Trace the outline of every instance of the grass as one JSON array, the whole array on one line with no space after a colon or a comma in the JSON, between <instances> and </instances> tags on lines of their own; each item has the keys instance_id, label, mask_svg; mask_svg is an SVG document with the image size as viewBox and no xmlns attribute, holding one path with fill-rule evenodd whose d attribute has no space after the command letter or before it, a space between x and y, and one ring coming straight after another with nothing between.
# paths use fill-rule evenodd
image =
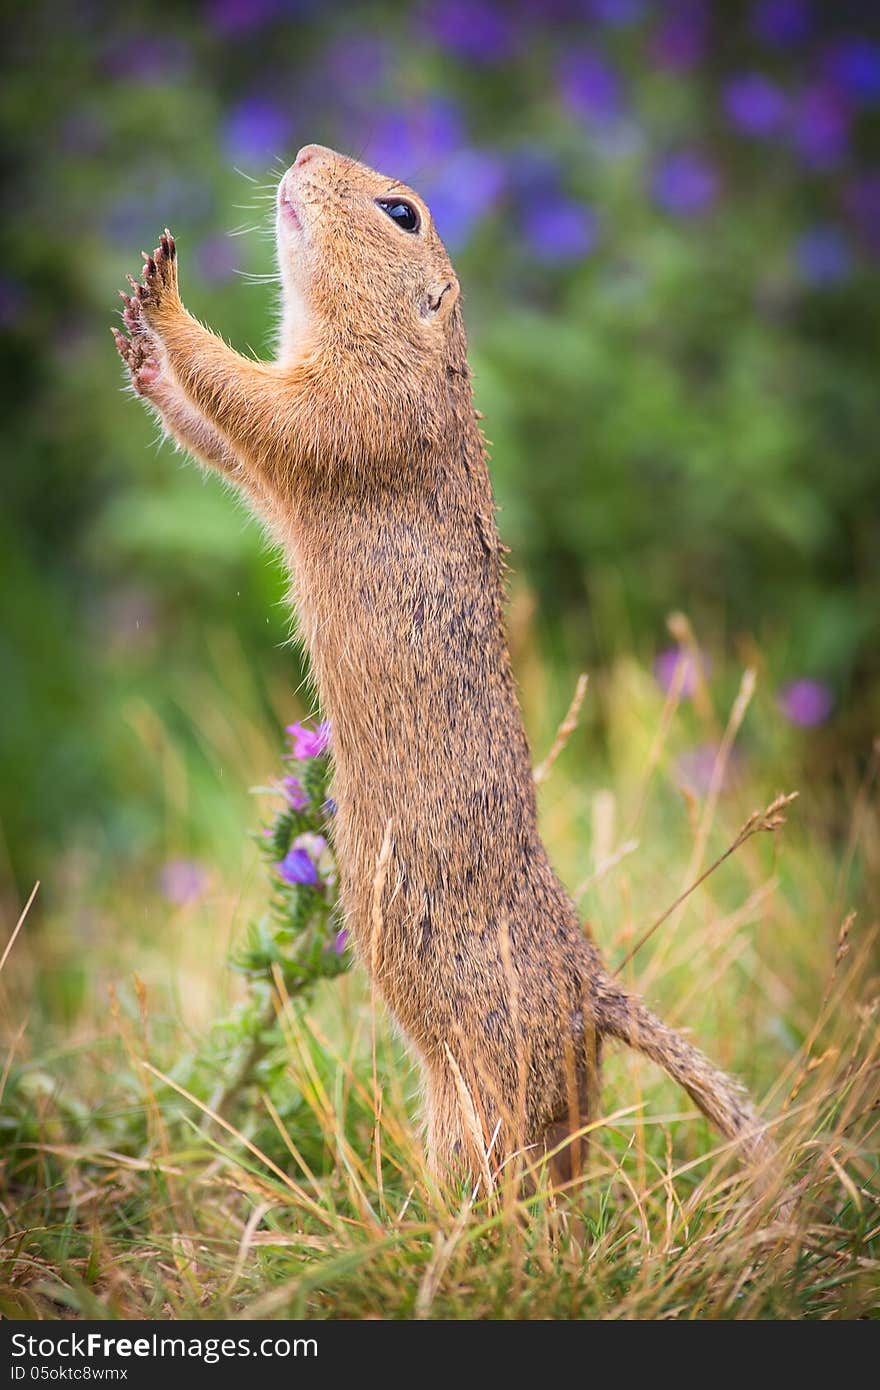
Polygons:
<instances>
[{"instance_id":1,"label":"grass","mask_svg":"<svg viewBox=\"0 0 880 1390\"><path fill-rule=\"evenodd\" d=\"M877 987L878 819L873 773L811 777L817 745L784 725L769 692L769 680L715 664L716 677L686 701L674 687L665 698L647 671L628 655L591 681L580 722L540 786L544 835L607 958L666 1017L744 1081L774 1125L792 1209L760 1194L681 1092L640 1058L612 1050L603 1069L602 1120L594 1127L585 1177L568 1192L551 1194L541 1173L529 1198L504 1185L490 1201L436 1188L424 1166L415 1071L360 971L323 984L304 1006L275 991L272 1042L221 1117L213 1109L246 1045L239 1031L243 985L224 962L267 896L257 852L216 835L213 878L202 898L175 908L157 893L152 875L118 877L78 855L26 917L0 973L5 1050L1 1065L0 1313L8 1317L485 1318L841 1318L877 1316L880 1287L880 1229ZM225 814L251 781L266 781L279 755L268 720L237 693L236 710L217 686L211 720L225 758ZM529 729L539 755L551 748L572 688L545 666L514 604L512 633ZM169 849L189 814L206 820L202 803L189 808L174 732L143 716L168 770ZM786 827L750 837L669 914L664 913L733 841L752 811L798 788ZM681 756L696 747L713 749L704 784L683 786ZM241 802L240 823L255 824L254 808Z\"/></svg>"}]
</instances>

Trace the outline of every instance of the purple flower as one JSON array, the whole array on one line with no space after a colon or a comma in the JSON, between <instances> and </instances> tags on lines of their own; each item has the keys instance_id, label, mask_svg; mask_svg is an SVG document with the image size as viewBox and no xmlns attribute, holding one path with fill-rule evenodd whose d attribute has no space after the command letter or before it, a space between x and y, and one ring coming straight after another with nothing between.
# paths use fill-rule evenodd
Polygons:
<instances>
[{"instance_id":1,"label":"purple flower","mask_svg":"<svg viewBox=\"0 0 880 1390\"><path fill-rule=\"evenodd\" d=\"M664 691L668 692L677 679L679 683L679 694L681 698L690 698L696 692L698 673L704 677L708 674L710 663L701 652L695 662L693 655L679 646L662 650L653 663L653 674L658 683Z\"/></svg>"},{"instance_id":2,"label":"purple flower","mask_svg":"<svg viewBox=\"0 0 880 1390\"><path fill-rule=\"evenodd\" d=\"M305 810L309 804L309 799L299 779L293 776L287 776L282 779L282 787L289 807L294 810L299 811Z\"/></svg>"},{"instance_id":3,"label":"purple flower","mask_svg":"<svg viewBox=\"0 0 880 1390\"><path fill-rule=\"evenodd\" d=\"M531 249L538 260L547 263L558 263L580 260L589 255L594 248L597 237L597 224L595 216L590 209L562 195L533 201L524 210L522 216L523 229Z\"/></svg>"},{"instance_id":4,"label":"purple flower","mask_svg":"<svg viewBox=\"0 0 880 1390\"><path fill-rule=\"evenodd\" d=\"M481 64L497 63L509 57L516 47L517 36L509 8L486 0L438 0L429 7L425 17L425 28L432 38L444 48L462 58Z\"/></svg>"},{"instance_id":5,"label":"purple flower","mask_svg":"<svg viewBox=\"0 0 880 1390\"><path fill-rule=\"evenodd\" d=\"M834 699L832 692L826 684L810 678L802 678L783 685L779 692L777 702L784 717L794 724L801 727L814 727L826 721L833 709Z\"/></svg>"},{"instance_id":6,"label":"purple flower","mask_svg":"<svg viewBox=\"0 0 880 1390\"><path fill-rule=\"evenodd\" d=\"M807 37L813 26L810 0L762 0L753 8L753 30L759 38L772 45L782 47L797 43Z\"/></svg>"},{"instance_id":7,"label":"purple flower","mask_svg":"<svg viewBox=\"0 0 880 1390\"><path fill-rule=\"evenodd\" d=\"M857 37L842 40L832 46L825 58L824 69L832 83L844 97L850 97L857 102L870 106L880 102L880 45L862 38Z\"/></svg>"},{"instance_id":8,"label":"purple flower","mask_svg":"<svg viewBox=\"0 0 880 1390\"><path fill-rule=\"evenodd\" d=\"M227 152L231 159L243 162L267 162L283 150L289 136L290 122L287 113L275 102L264 96L250 96L233 105L225 121L224 142Z\"/></svg>"},{"instance_id":9,"label":"purple flower","mask_svg":"<svg viewBox=\"0 0 880 1390\"><path fill-rule=\"evenodd\" d=\"M795 106L793 135L795 147L809 167L820 170L832 167L840 161L847 148L850 126L849 112L841 98L829 85L813 83L802 91Z\"/></svg>"},{"instance_id":10,"label":"purple flower","mask_svg":"<svg viewBox=\"0 0 880 1390\"><path fill-rule=\"evenodd\" d=\"M448 245L455 247L462 245L467 239L476 223L495 206L504 188L505 169L501 160L493 153L474 149L462 149L445 163L435 180L428 182L425 192L440 234Z\"/></svg>"},{"instance_id":11,"label":"purple flower","mask_svg":"<svg viewBox=\"0 0 880 1390\"><path fill-rule=\"evenodd\" d=\"M657 204L671 215L687 217L696 216L709 210L716 200L719 189L719 181L715 169L704 157L693 151L684 150L669 155L657 166L652 181L652 194Z\"/></svg>"},{"instance_id":12,"label":"purple flower","mask_svg":"<svg viewBox=\"0 0 880 1390\"><path fill-rule=\"evenodd\" d=\"M307 850L293 846L287 853L284 859L276 864L279 875L287 883L292 885L319 886L320 880L317 867Z\"/></svg>"},{"instance_id":13,"label":"purple flower","mask_svg":"<svg viewBox=\"0 0 880 1390\"><path fill-rule=\"evenodd\" d=\"M779 130L785 121L787 113L787 100L781 89L772 81L759 73L748 73L733 79L724 86L723 93L723 102L728 118L735 127L746 135L761 137L771 135Z\"/></svg>"},{"instance_id":14,"label":"purple flower","mask_svg":"<svg viewBox=\"0 0 880 1390\"><path fill-rule=\"evenodd\" d=\"M236 247L229 236L216 235L208 238L196 248L195 258L198 269L203 277L210 282L214 283L228 280L237 268L239 259Z\"/></svg>"},{"instance_id":15,"label":"purple flower","mask_svg":"<svg viewBox=\"0 0 880 1390\"><path fill-rule=\"evenodd\" d=\"M337 955L342 955L346 948L348 940L348 932L346 928L341 928L335 935L334 946L334 950Z\"/></svg>"},{"instance_id":16,"label":"purple flower","mask_svg":"<svg viewBox=\"0 0 880 1390\"><path fill-rule=\"evenodd\" d=\"M838 227L828 224L817 224L806 231L795 241L794 252L795 263L802 278L812 285L825 286L840 283L849 276L852 266L851 253L842 232Z\"/></svg>"},{"instance_id":17,"label":"purple flower","mask_svg":"<svg viewBox=\"0 0 880 1390\"><path fill-rule=\"evenodd\" d=\"M291 756L295 759L302 760L318 756L326 750L330 741L330 723L325 721L318 724L315 729L311 729L299 722L286 727L286 731L293 744Z\"/></svg>"},{"instance_id":18,"label":"purple flower","mask_svg":"<svg viewBox=\"0 0 880 1390\"><path fill-rule=\"evenodd\" d=\"M182 905L197 900L205 891L208 881L208 874L204 867L196 862L183 859L176 859L165 864L160 872L159 881L160 890L167 900L177 905Z\"/></svg>"},{"instance_id":19,"label":"purple flower","mask_svg":"<svg viewBox=\"0 0 880 1390\"><path fill-rule=\"evenodd\" d=\"M564 103L572 113L581 118L602 123L608 122L621 115L622 105L620 81L615 71L599 52L589 49L564 55L559 65L557 77Z\"/></svg>"},{"instance_id":20,"label":"purple flower","mask_svg":"<svg viewBox=\"0 0 880 1390\"><path fill-rule=\"evenodd\" d=\"M662 18L652 40L651 49L654 62L661 67L675 71L689 71L698 65L705 56L708 40L708 28L706 6L703 0L684 0L673 12Z\"/></svg>"},{"instance_id":21,"label":"purple flower","mask_svg":"<svg viewBox=\"0 0 880 1390\"><path fill-rule=\"evenodd\" d=\"M847 209L872 252L880 255L880 171L871 171L850 183L846 190L845 199Z\"/></svg>"}]
</instances>

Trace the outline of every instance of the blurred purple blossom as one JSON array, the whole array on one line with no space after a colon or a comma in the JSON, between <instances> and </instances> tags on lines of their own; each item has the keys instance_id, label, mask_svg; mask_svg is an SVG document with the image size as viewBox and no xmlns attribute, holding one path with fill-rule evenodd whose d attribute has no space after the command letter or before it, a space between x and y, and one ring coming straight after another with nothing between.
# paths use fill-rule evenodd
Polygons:
<instances>
[{"instance_id":1,"label":"blurred purple blossom","mask_svg":"<svg viewBox=\"0 0 880 1390\"><path fill-rule=\"evenodd\" d=\"M705 0L683 0L674 9L661 17L652 39L651 48L652 58L659 66L675 71L689 71L698 65L705 57L708 44L708 15Z\"/></svg>"},{"instance_id":2,"label":"blurred purple blossom","mask_svg":"<svg viewBox=\"0 0 880 1390\"><path fill-rule=\"evenodd\" d=\"M24 287L19 280L7 275L0 275L0 330L7 331L16 325L20 319L24 310L26 302L26 295Z\"/></svg>"},{"instance_id":3,"label":"blurred purple blossom","mask_svg":"<svg viewBox=\"0 0 880 1390\"><path fill-rule=\"evenodd\" d=\"M336 932L334 942L334 950L337 955L342 955L346 948L348 941L348 931L345 927Z\"/></svg>"},{"instance_id":4,"label":"blurred purple blossom","mask_svg":"<svg viewBox=\"0 0 880 1390\"><path fill-rule=\"evenodd\" d=\"M675 768L677 781L696 795L704 795L709 791L716 773L720 749L720 745L716 743L708 743L685 751L677 758ZM719 784L722 790L736 775L741 756L734 750L728 759Z\"/></svg>"},{"instance_id":5,"label":"blurred purple blossom","mask_svg":"<svg viewBox=\"0 0 880 1390\"><path fill-rule=\"evenodd\" d=\"M411 107L386 110L374 124L364 147L363 159L379 171L408 182L417 182L420 176L452 155L467 143L462 115L456 104L449 100L437 98Z\"/></svg>"},{"instance_id":6,"label":"blurred purple blossom","mask_svg":"<svg viewBox=\"0 0 880 1390\"><path fill-rule=\"evenodd\" d=\"M276 867L281 878L290 885L318 886L320 879L317 867L310 855L305 849L294 846L288 851L283 860L277 863Z\"/></svg>"},{"instance_id":7,"label":"blurred purple blossom","mask_svg":"<svg viewBox=\"0 0 880 1390\"><path fill-rule=\"evenodd\" d=\"M292 809L298 811L305 810L309 804L309 799L299 779L293 776L287 776L282 779L282 786L288 806Z\"/></svg>"},{"instance_id":8,"label":"blurred purple blossom","mask_svg":"<svg viewBox=\"0 0 880 1390\"><path fill-rule=\"evenodd\" d=\"M195 259L198 270L207 282L216 283L230 279L234 272L238 268L239 256L235 245L229 236L217 235L208 238L196 248Z\"/></svg>"},{"instance_id":9,"label":"blurred purple blossom","mask_svg":"<svg viewBox=\"0 0 880 1390\"><path fill-rule=\"evenodd\" d=\"M292 751L291 755L294 759L302 760L318 756L326 750L330 741L330 724L325 721L320 723L313 729L298 722L286 727L286 731L292 743Z\"/></svg>"},{"instance_id":10,"label":"blurred purple blossom","mask_svg":"<svg viewBox=\"0 0 880 1390\"><path fill-rule=\"evenodd\" d=\"M870 171L852 181L847 187L845 193L845 204L861 235L872 252L880 256L880 171Z\"/></svg>"},{"instance_id":11,"label":"blurred purple blossom","mask_svg":"<svg viewBox=\"0 0 880 1390\"><path fill-rule=\"evenodd\" d=\"M813 26L812 6L808 0L761 0L754 6L752 23L755 34L763 41L774 46L784 47L797 43L809 36Z\"/></svg>"},{"instance_id":12,"label":"blurred purple blossom","mask_svg":"<svg viewBox=\"0 0 880 1390\"><path fill-rule=\"evenodd\" d=\"M705 679L709 672L711 666L708 658L701 652L695 661L692 654L679 647L666 648L658 654L653 665L653 674L658 683L664 691L669 692L676 678L677 671L681 666L681 672L678 676L680 698L691 698L697 687L697 676L699 671Z\"/></svg>"},{"instance_id":13,"label":"blurred purple blossom","mask_svg":"<svg viewBox=\"0 0 880 1390\"><path fill-rule=\"evenodd\" d=\"M859 36L840 40L832 45L824 56L823 68L829 80L840 92L842 96L866 105L874 105L880 102L880 45Z\"/></svg>"},{"instance_id":14,"label":"blurred purple blossom","mask_svg":"<svg viewBox=\"0 0 880 1390\"><path fill-rule=\"evenodd\" d=\"M482 64L498 63L510 57L517 46L519 38L511 5L493 3L489 0L432 0L423 13L423 25L426 32L441 46L461 58Z\"/></svg>"},{"instance_id":15,"label":"blurred purple blossom","mask_svg":"<svg viewBox=\"0 0 880 1390\"><path fill-rule=\"evenodd\" d=\"M848 277L852 268L851 252L841 229L833 224L816 224L803 232L796 241L794 247L794 257L796 266L803 279L812 285L825 286L840 283Z\"/></svg>"},{"instance_id":16,"label":"blurred purple blossom","mask_svg":"<svg viewBox=\"0 0 880 1390\"><path fill-rule=\"evenodd\" d=\"M208 883L208 874L204 866L194 861L183 859L174 859L165 864L160 872L159 881L160 890L166 899L175 905L183 905L196 900L203 895Z\"/></svg>"},{"instance_id":17,"label":"blurred purple blossom","mask_svg":"<svg viewBox=\"0 0 880 1390\"><path fill-rule=\"evenodd\" d=\"M760 73L747 73L731 79L723 88L722 96L724 108L732 125L744 134L759 137L771 135L780 130L786 120L788 104L785 94L777 84Z\"/></svg>"},{"instance_id":18,"label":"blurred purple blossom","mask_svg":"<svg viewBox=\"0 0 880 1390\"><path fill-rule=\"evenodd\" d=\"M825 683L809 678L802 678L783 685L779 691L777 703L785 718L795 725L802 727L814 727L826 721L834 707L834 698L831 690Z\"/></svg>"},{"instance_id":19,"label":"blurred purple blossom","mask_svg":"<svg viewBox=\"0 0 880 1390\"><path fill-rule=\"evenodd\" d=\"M587 207L563 195L533 200L522 210L522 229L535 258L546 263L561 263L583 259L593 251L597 238L598 229L595 214Z\"/></svg>"},{"instance_id":20,"label":"blurred purple blossom","mask_svg":"<svg viewBox=\"0 0 880 1390\"><path fill-rule=\"evenodd\" d=\"M473 149L463 149L446 161L434 179L428 181L425 187L425 194L440 235L449 247L456 248L466 241L477 221L495 206L505 186L505 168L501 159L492 152Z\"/></svg>"},{"instance_id":21,"label":"blurred purple blossom","mask_svg":"<svg viewBox=\"0 0 880 1390\"><path fill-rule=\"evenodd\" d=\"M581 118L603 123L616 119L622 112L622 97L620 80L615 70L604 56L594 49L583 49L563 55L558 67L557 78L564 103L572 113Z\"/></svg>"},{"instance_id":22,"label":"blurred purple blossom","mask_svg":"<svg viewBox=\"0 0 880 1390\"><path fill-rule=\"evenodd\" d=\"M719 192L719 180L716 171L706 158L694 151L684 150L668 155L656 168L652 180L651 189L654 200L661 208L672 215L685 217L696 216L709 210L715 202Z\"/></svg>"},{"instance_id":23,"label":"blurred purple blossom","mask_svg":"<svg viewBox=\"0 0 880 1390\"><path fill-rule=\"evenodd\" d=\"M838 163L847 150L850 127L849 113L846 104L828 84L814 83L803 89L795 105L793 136L795 146L807 165L817 170L827 169Z\"/></svg>"},{"instance_id":24,"label":"blurred purple blossom","mask_svg":"<svg viewBox=\"0 0 880 1390\"><path fill-rule=\"evenodd\" d=\"M290 135L291 123L288 113L276 102L265 96L253 95L233 104L226 118L224 129L224 143L227 153L232 160L247 163L266 163L283 151Z\"/></svg>"}]
</instances>

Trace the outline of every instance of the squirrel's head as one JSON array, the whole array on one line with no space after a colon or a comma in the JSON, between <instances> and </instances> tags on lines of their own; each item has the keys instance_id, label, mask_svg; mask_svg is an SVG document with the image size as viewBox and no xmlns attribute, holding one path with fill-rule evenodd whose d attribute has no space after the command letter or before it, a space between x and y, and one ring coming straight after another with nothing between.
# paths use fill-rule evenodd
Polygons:
<instances>
[{"instance_id":1,"label":"squirrel's head","mask_svg":"<svg viewBox=\"0 0 880 1390\"><path fill-rule=\"evenodd\" d=\"M277 198L277 234L279 262L284 289L286 329L296 338L306 327L328 330L340 339L359 339L378 344L392 335L419 351L441 346L450 333L460 286L426 204L412 190L358 162L317 144L305 145L279 183Z\"/></svg>"}]
</instances>

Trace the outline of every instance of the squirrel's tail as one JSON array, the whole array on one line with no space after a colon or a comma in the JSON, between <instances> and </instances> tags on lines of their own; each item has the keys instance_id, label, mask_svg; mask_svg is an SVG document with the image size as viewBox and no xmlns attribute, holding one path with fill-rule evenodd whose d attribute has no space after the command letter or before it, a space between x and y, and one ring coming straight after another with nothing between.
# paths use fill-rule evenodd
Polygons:
<instances>
[{"instance_id":1,"label":"squirrel's tail","mask_svg":"<svg viewBox=\"0 0 880 1390\"><path fill-rule=\"evenodd\" d=\"M700 1109L725 1137L736 1142L744 1158L751 1164L766 1166L765 1179L770 1177L770 1168L775 1166L776 1149L764 1124L750 1104L743 1089L675 1031L655 1016L640 999L628 993L605 975L598 983L594 1000L598 1034L620 1039L658 1064L681 1085Z\"/></svg>"}]
</instances>

